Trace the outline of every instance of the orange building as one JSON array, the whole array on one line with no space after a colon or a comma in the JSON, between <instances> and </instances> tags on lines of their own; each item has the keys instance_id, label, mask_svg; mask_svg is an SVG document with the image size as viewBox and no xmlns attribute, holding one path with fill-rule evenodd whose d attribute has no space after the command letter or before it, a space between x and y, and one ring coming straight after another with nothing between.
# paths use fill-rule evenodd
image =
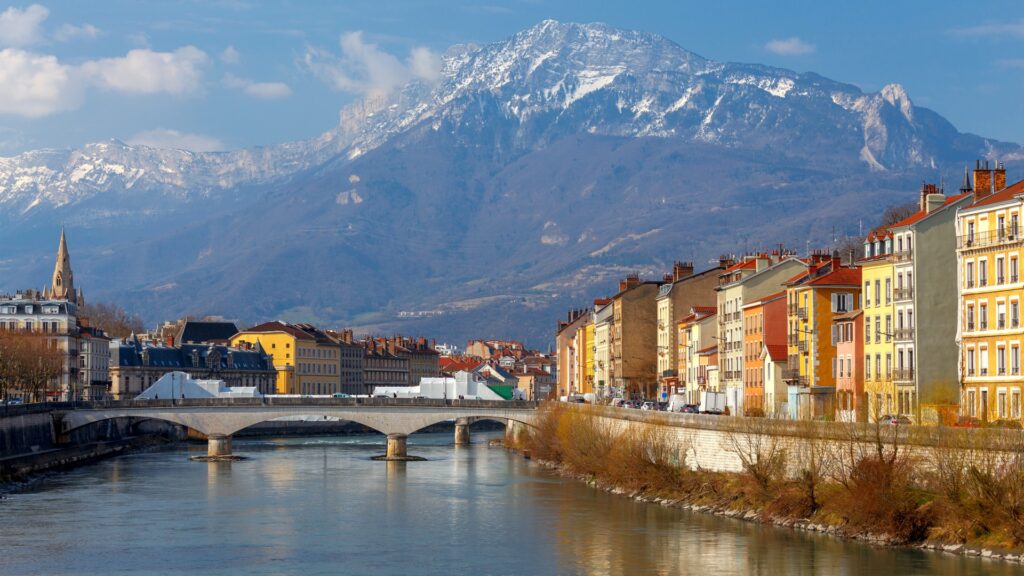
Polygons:
<instances>
[{"instance_id":1,"label":"orange building","mask_svg":"<svg viewBox=\"0 0 1024 576\"><path fill-rule=\"evenodd\" d=\"M765 344L786 346L787 327L786 292L782 291L754 301L742 307L743 317L743 355L744 411L749 414L762 414L764 410L765 393L764 382L765 375L762 354Z\"/></svg>"}]
</instances>

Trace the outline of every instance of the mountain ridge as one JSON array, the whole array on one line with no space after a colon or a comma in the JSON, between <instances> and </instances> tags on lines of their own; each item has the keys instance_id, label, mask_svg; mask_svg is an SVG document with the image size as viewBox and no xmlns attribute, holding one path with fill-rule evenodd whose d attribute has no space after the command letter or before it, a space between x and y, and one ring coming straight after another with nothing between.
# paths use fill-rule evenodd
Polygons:
<instances>
[{"instance_id":1,"label":"mountain ridge","mask_svg":"<svg viewBox=\"0 0 1024 576\"><path fill-rule=\"evenodd\" d=\"M0 260L0 275L30 282L45 268L49 237L58 222L69 223L78 276L105 279L90 295L121 301L155 321L186 313L217 313L250 320L278 317L362 326L369 330L429 331L441 337L464 337L505 325L511 335L543 343L561 306L577 305L612 288L617 276L633 271L656 274L674 259L706 260L716 255L785 242L798 248L828 244L833 234L855 232L859 223L832 213L871 218L886 205L914 198L921 179L958 181L962 166L978 157L1020 158L1020 146L959 132L938 113L915 105L898 83L872 93L821 76L754 64L721 63L699 56L660 36L598 24L565 24L548 20L501 41L480 46L456 45L444 54L439 82L414 81L389 96L363 100L343 109L337 126L310 140L227 152L196 153L105 142L70 151L34 151L0 161L0 239L30 258Z\"/></svg>"}]
</instances>

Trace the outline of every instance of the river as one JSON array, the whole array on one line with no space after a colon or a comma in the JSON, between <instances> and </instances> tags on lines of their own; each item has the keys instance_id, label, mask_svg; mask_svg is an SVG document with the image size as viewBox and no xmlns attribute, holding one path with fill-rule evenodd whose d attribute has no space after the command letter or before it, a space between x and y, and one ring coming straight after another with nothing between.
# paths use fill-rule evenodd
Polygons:
<instances>
[{"instance_id":1,"label":"river","mask_svg":"<svg viewBox=\"0 0 1024 576\"><path fill-rule=\"evenodd\" d=\"M907 549L888 549L636 502L563 479L502 449L487 447L485 434L476 434L470 447L453 447L451 433L410 436L410 453L429 458L426 462L386 463L368 459L384 450L382 436L236 439L234 451L249 459L230 463L193 463L186 456L205 453L205 446L192 445L124 456L54 476L0 503L0 575L47 574L224 574L522 575L819 574L915 574L988 575L1019 573L1018 565Z\"/></svg>"}]
</instances>

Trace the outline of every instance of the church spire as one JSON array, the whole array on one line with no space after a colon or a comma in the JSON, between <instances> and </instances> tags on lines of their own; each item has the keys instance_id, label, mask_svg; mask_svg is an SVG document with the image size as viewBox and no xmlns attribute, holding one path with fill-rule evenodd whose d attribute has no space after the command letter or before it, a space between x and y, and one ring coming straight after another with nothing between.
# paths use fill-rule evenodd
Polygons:
<instances>
[{"instance_id":1,"label":"church spire","mask_svg":"<svg viewBox=\"0 0 1024 576\"><path fill-rule=\"evenodd\" d=\"M70 258L67 246L65 232L62 226L60 240L50 293L52 298L59 299L74 300L76 296L70 262Z\"/></svg>"}]
</instances>

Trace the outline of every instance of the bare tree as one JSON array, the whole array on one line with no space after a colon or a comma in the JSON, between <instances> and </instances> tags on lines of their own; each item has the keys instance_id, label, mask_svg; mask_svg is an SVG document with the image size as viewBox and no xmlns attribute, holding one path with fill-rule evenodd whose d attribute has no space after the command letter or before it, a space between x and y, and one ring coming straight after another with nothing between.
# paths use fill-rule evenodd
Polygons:
<instances>
[{"instance_id":1,"label":"bare tree","mask_svg":"<svg viewBox=\"0 0 1024 576\"><path fill-rule=\"evenodd\" d=\"M888 207L883 213L881 226L890 226L904 219L917 212L920 209L917 203L912 202Z\"/></svg>"},{"instance_id":2,"label":"bare tree","mask_svg":"<svg viewBox=\"0 0 1024 576\"><path fill-rule=\"evenodd\" d=\"M137 315L129 313L118 305L105 303L87 303L80 311L81 316L88 318L89 325L103 330L113 338L124 338L129 336L133 333L139 333L145 330L142 319Z\"/></svg>"}]
</instances>

